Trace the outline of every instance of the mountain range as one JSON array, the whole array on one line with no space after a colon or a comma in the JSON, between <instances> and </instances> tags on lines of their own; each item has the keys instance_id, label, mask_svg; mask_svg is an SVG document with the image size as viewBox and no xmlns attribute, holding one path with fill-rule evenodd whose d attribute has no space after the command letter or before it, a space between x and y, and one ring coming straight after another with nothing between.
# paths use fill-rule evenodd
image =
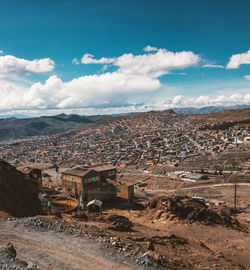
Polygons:
<instances>
[{"instance_id":1,"label":"mountain range","mask_svg":"<svg viewBox=\"0 0 250 270\"><path fill-rule=\"evenodd\" d=\"M207 114L222 111L232 109L241 109L250 108L250 105L237 105L233 106L211 106L199 108L192 107L182 108L173 108L173 111L179 114Z\"/></svg>"},{"instance_id":2,"label":"mountain range","mask_svg":"<svg viewBox=\"0 0 250 270\"><path fill-rule=\"evenodd\" d=\"M84 125L93 123L102 120L110 116L104 115L82 116L74 114L69 115L63 114L52 116L45 116L30 118L25 118L21 119L13 117L10 118L0 119L0 141L22 138L33 136L50 135L59 133L67 131L67 130L76 129Z\"/></svg>"}]
</instances>

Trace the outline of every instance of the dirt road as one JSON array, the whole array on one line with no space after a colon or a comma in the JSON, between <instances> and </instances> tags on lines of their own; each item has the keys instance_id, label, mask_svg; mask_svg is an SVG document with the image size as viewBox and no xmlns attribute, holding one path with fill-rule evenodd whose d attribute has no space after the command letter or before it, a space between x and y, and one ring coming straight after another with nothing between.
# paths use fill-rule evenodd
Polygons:
<instances>
[{"instance_id":1,"label":"dirt road","mask_svg":"<svg viewBox=\"0 0 250 270\"><path fill-rule=\"evenodd\" d=\"M15 247L17 251L17 256L18 258L27 262L31 265L37 265L40 269L53 270L67 270L86 269L90 270L121 269L138 269L138 267L131 266L129 262L127 262L121 258L114 256L111 261L110 256L101 250L98 244L90 239L85 239L63 234L57 233L51 231L45 232L36 231L25 227L21 224L16 226L10 222L0 221L0 244L6 242L11 242Z\"/></svg>"},{"instance_id":2,"label":"dirt road","mask_svg":"<svg viewBox=\"0 0 250 270\"><path fill-rule=\"evenodd\" d=\"M176 191L187 190L191 190L205 188L212 188L221 187L234 186L234 183L222 183L224 184L220 184L204 185L188 187L185 187L173 189L154 189L156 190L149 189L145 189L146 192L155 193L172 193ZM250 187L250 183L237 183L237 186L246 186L244 187L248 188Z\"/></svg>"}]
</instances>

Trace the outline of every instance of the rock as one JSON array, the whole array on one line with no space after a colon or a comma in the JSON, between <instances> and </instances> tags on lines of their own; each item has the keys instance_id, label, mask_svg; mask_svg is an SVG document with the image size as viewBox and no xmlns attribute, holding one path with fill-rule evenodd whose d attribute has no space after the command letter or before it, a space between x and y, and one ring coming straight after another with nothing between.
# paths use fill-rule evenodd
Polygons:
<instances>
[{"instance_id":1,"label":"rock","mask_svg":"<svg viewBox=\"0 0 250 270\"><path fill-rule=\"evenodd\" d=\"M6 243L5 243L1 246L0 247L0 252L4 253L8 256L14 258L16 257L16 253L17 254L15 249L13 245L9 242Z\"/></svg>"},{"instance_id":2,"label":"rock","mask_svg":"<svg viewBox=\"0 0 250 270\"><path fill-rule=\"evenodd\" d=\"M146 244L147 250L155 251L154 250L154 246L152 242L151 241L147 241Z\"/></svg>"},{"instance_id":3,"label":"rock","mask_svg":"<svg viewBox=\"0 0 250 270\"><path fill-rule=\"evenodd\" d=\"M112 247L117 247L117 243L118 242L114 241L111 243Z\"/></svg>"},{"instance_id":4,"label":"rock","mask_svg":"<svg viewBox=\"0 0 250 270\"><path fill-rule=\"evenodd\" d=\"M162 258L162 256L160 254L156 253L154 253L153 258L156 262L160 262Z\"/></svg>"}]
</instances>

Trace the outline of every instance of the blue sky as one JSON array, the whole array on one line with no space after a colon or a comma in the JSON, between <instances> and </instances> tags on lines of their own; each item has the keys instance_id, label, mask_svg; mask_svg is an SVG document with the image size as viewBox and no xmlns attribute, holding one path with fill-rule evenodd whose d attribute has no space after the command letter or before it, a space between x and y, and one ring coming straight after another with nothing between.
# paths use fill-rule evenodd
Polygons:
<instances>
[{"instance_id":1,"label":"blue sky","mask_svg":"<svg viewBox=\"0 0 250 270\"><path fill-rule=\"evenodd\" d=\"M20 113L30 115L55 114L60 112L85 114L108 113L115 113L153 109L165 109L173 107L200 107L214 105L250 104L250 37L249 33L250 17L250 0L202 0L177 0L173 1L161 0L38 0L2 0L0 8L0 82L0 115Z\"/></svg>"}]
</instances>

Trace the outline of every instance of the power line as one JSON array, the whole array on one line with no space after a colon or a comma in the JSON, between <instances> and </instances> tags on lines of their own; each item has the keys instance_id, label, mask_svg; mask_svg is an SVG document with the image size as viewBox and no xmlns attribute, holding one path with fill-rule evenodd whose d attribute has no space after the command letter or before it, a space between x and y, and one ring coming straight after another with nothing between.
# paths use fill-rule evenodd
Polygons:
<instances>
[{"instance_id":1,"label":"power line","mask_svg":"<svg viewBox=\"0 0 250 270\"><path fill-rule=\"evenodd\" d=\"M237 209L237 188L238 186L235 180L234 187L234 214L236 217Z\"/></svg>"}]
</instances>

